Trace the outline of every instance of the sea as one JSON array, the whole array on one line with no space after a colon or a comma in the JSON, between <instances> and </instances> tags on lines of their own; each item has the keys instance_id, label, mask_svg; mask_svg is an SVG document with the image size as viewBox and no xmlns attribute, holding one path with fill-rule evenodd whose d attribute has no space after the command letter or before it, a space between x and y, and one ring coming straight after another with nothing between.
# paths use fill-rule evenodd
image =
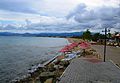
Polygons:
<instances>
[{"instance_id":1,"label":"sea","mask_svg":"<svg viewBox=\"0 0 120 83\"><path fill-rule=\"evenodd\" d=\"M56 56L57 55L59 50L70 42L67 41L67 39L61 38L42 37L27 37L11 36L0 36L0 83L9 83L14 79L22 76L26 74L27 74L28 69L29 69L34 65L38 65L36 64L42 63Z\"/></svg>"}]
</instances>

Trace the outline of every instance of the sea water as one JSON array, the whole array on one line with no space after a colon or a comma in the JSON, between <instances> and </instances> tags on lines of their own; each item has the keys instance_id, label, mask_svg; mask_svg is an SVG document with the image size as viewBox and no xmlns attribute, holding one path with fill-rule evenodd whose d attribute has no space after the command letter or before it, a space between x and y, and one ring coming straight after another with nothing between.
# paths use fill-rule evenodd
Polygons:
<instances>
[{"instance_id":1,"label":"sea water","mask_svg":"<svg viewBox=\"0 0 120 83\"><path fill-rule=\"evenodd\" d=\"M8 83L12 80L23 75L27 74L27 70L33 66L31 65L35 65L43 62L44 61L48 60L52 58L57 55L58 50L60 50L63 46L68 44L68 41L66 39L62 38L57 38L41 37L23 37L7 36L1 36L0 39L0 83Z\"/></svg>"}]
</instances>

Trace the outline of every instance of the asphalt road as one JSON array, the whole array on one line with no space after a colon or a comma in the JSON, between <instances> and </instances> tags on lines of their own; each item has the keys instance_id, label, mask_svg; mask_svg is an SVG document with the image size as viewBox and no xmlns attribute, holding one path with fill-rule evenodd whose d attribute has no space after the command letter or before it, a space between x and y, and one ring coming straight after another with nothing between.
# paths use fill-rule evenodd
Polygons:
<instances>
[{"instance_id":1,"label":"asphalt road","mask_svg":"<svg viewBox=\"0 0 120 83\"><path fill-rule=\"evenodd\" d=\"M112 60L112 61L120 66L120 47L107 46L106 56L106 60ZM93 45L92 47L100 54L102 59L103 59L104 51L104 46L102 45Z\"/></svg>"}]
</instances>

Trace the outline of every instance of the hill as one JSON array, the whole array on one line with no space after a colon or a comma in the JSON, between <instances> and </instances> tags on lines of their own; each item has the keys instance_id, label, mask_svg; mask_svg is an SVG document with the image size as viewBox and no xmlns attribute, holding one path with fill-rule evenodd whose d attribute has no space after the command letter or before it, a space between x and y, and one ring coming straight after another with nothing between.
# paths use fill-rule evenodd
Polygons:
<instances>
[{"instance_id":1,"label":"hill","mask_svg":"<svg viewBox=\"0 0 120 83\"><path fill-rule=\"evenodd\" d=\"M5 32L0 32L0 36L30 36L43 37L79 37L84 33L82 32L76 32L64 33L66 32L62 33L19 33Z\"/></svg>"}]
</instances>

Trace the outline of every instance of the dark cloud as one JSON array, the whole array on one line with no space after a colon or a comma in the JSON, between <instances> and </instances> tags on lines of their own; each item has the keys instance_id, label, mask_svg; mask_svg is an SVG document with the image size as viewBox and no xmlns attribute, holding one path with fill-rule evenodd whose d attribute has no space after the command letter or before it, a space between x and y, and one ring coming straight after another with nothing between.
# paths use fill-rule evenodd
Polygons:
<instances>
[{"instance_id":1,"label":"dark cloud","mask_svg":"<svg viewBox=\"0 0 120 83\"><path fill-rule=\"evenodd\" d=\"M117 8L113 7L109 7L105 6L99 7L89 10L87 8L85 5L86 4L81 4L77 6L73 11L74 12L70 12L70 13L67 17L67 19L75 18L73 19L79 23L83 23L82 24L78 26L83 26L85 28L99 28L97 27L102 28L106 27L113 28L117 28L119 26L120 20L120 7L115 7Z\"/></svg>"},{"instance_id":2,"label":"dark cloud","mask_svg":"<svg viewBox=\"0 0 120 83\"><path fill-rule=\"evenodd\" d=\"M23 1L21 1L15 0L17 1L11 0L0 0L0 10L10 11L15 12L26 13L30 13L35 14L33 13L37 13L39 12L35 11L35 9L32 9L28 3Z\"/></svg>"},{"instance_id":3,"label":"dark cloud","mask_svg":"<svg viewBox=\"0 0 120 83\"><path fill-rule=\"evenodd\" d=\"M86 10L86 5L84 4L80 4L66 16L67 19L71 19L70 18L75 16L75 15L84 13Z\"/></svg>"},{"instance_id":4,"label":"dark cloud","mask_svg":"<svg viewBox=\"0 0 120 83\"><path fill-rule=\"evenodd\" d=\"M112 26L116 27L116 29L119 29L120 31L120 23L117 23Z\"/></svg>"}]
</instances>

